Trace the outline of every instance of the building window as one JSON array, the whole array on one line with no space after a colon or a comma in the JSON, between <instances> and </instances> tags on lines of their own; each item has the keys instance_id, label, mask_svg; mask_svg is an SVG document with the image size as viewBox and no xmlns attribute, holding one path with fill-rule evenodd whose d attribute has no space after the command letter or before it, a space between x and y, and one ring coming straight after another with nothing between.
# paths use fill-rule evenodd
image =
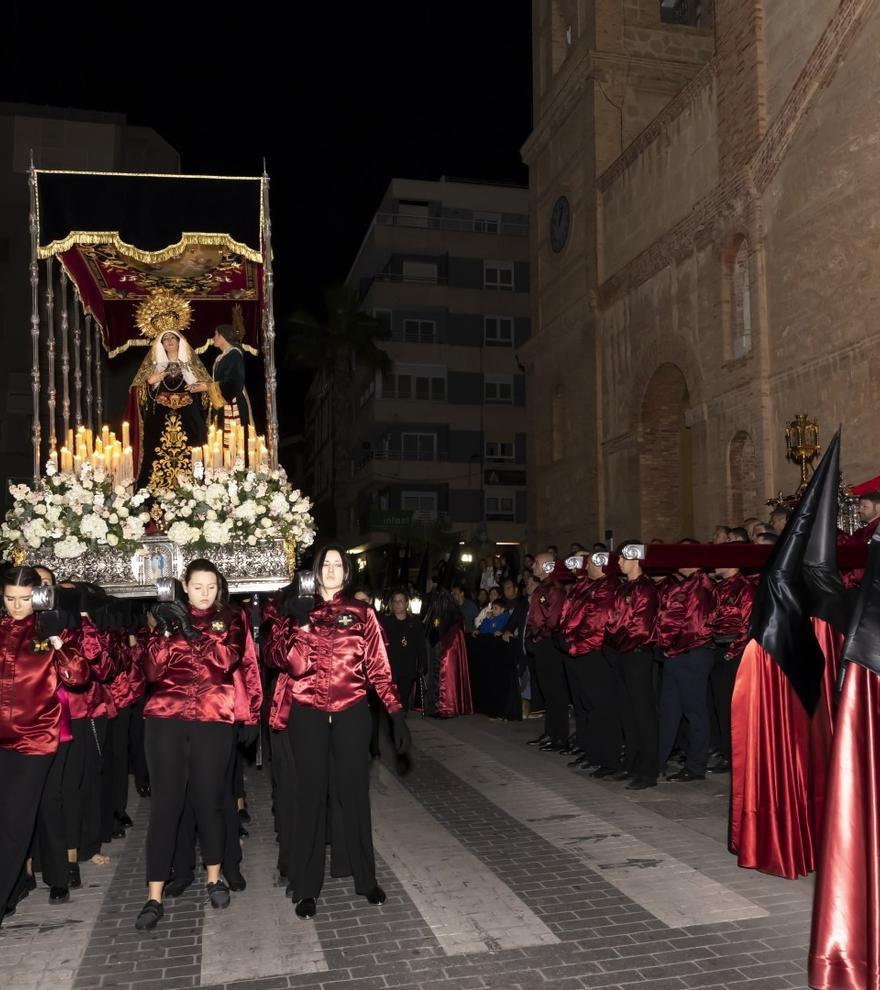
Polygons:
<instances>
[{"instance_id":1,"label":"building window","mask_svg":"<svg viewBox=\"0 0 880 990\"><path fill-rule=\"evenodd\" d=\"M484 345L489 346L513 346L514 340L514 321L511 317L489 316L484 316Z\"/></svg>"},{"instance_id":2,"label":"building window","mask_svg":"<svg viewBox=\"0 0 880 990\"><path fill-rule=\"evenodd\" d=\"M497 234L500 233L501 219L500 215L496 213L476 212L475 210L473 221L473 228L475 232L480 232Z\"/></svg>"},{"instance_id":3,"label":"building window","mask_svg":"<svg viewBox=\"0 0 880 990\"><path fill-rule=\"evenodd\" d=\"M374 308L372 312L373 317L385 333L390 334L392 327L392 310L385 308Z\"/></svg>"},{"instance_id":4,"label":"building window","mask_svg":"<svg viewBox=\"0 0 880 990\"><path fill-rule=\"evenodd\" d=\"M552 415L551 419L552 441L552 456L554 461L562 460L564 456L565 416L565 406L564 393L562 385L557 385L554 390L552 398Z\"/></svg>"},{"instance_id":5,"label":"building window","mask_svg":"<svg viewBox=\"0 0 880 990\"><path fill-rule=\"evenodd\" d=\"M412 365L399 365L391 372L382 377L382 399L412 399L436 401L446 401L446 369L441 367Z\"/></svg>"},{"instance_id":6,"label":"building window","mask_svg":"<svg viewBox=\"0 0 880 990\"><path fill-rule=\"evenodd\" d=\"M487 495L485 501L485 513L487 521L512 521L515 517L515 498L511 496Z\"/></svg>"},{"instance_id":7,"label":"building window","mask_svg":"<svg viewBox=\"0 0 880 990\"><path fill-rule=\"evenodd\" d=\"M431 523L437 520L438 513L437 492L405 491L401 493L401 509L412 510L414 521Z\"/></svg>"},{"instance_id":8,"label":"building window","mask_svg":"<svg viewBox=\"0 0 880 990\"><path fill-rule=\"evenodd\" d=\"M429 262L404 261L402 265L402 280L405 282L414 282L432 284L437 284L438 278L438 267L436 263Z\"/></svg>"},{"instance_id":9,"label":"building window","mask_svg":"<svg viewBox=\"0 0 880 990\"><path fill-rule=\"evenodd\" d=\"M407 343L434 343L436 339L436 321L413 319L403 319L403 340Z\"/></svg>"},{"instance_id":10,"label":"building window","mask_svg":"<svg viewBox=\"0 0 880 990\"><path fill-rule=\"evenodd\" d=\"M513 377L509 375L486 375L484 379L484 401L488 403L505 404L513 404Z\"/></svg>"},{"instance_id":11,"label":"building window","mask_svg":"<svg viewBox=\"0 0 880 990\"><path fill-rule=\"evenodd\" d=\"M484 288L510 291L514 290L514 263L510 261L492 261L486 260L484 264Z\"/></svg>"},{"instance_id":12,"label":"building window","mask_svg":"<svg viewBox=\"0 0 880 990\"><path fill-rule=\"evenodd\" d=\"M497 461L513 461L515 457L515 446L513 442L503 441L490 441L486 440L484 447L484 456L486 460Z\"/></svg>"},{"instance_id":13,"label":"building window","mask_svg":"<svg viewBox=\"0 0 880 990\"><path fill-rule=\"evenodd\" d=\"M712 26L711 0L660 0L660 19L662 23L684 25L692 27L702 27L707 28Z\"/></svg>"},{"instance_id":14,"label":"building window","mask_svg":"<svg viewBox=\"0 0 880 990\"><path fill-rule=\"evenodd\" d=\"M738 247L734 260L730 280L731 298L730 302L732 354L735 359L743 357L752 350L752 320L750 294L750 274L748 242L744 237Z\"/></svg>"},{"instance_id":15,"label":"building window","mask_svg":"<svg viewBox=\"0 0 880 990\"><path fill-rule=\"evenodd\" d=\"M411 460L432 461L436 459L437 436L433 433L402 433L401 440L402 459Z\"/></svg>"},{"instance_id":16,"label":"building window","mask_svg":"<svg viewBox=\"0 0 880 990\"><path fill-rule=\"evenodd\" d=\"M401 226L420 227L424 228L429 226L429 204L425 202L413 201L403 201L399 201L397 223Z\"/></svg>"}]
</instances>

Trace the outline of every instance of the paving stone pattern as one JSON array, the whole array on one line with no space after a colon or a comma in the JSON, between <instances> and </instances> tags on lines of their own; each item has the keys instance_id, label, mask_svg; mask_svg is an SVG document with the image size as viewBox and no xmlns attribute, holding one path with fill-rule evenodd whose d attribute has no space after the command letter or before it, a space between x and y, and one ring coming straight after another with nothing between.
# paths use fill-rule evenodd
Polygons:
<instances>
[{"instance_id":1,"label":"paving stone pattern","mask_svg":"<svg viewBox=\"0 0 880 990\"><path fill-rule=\"evenodd\" d=\"M179 899L166 901L166 916L153 933L135 932L133 921L144 900L144 844L149 804L133 796L130 810L136 824L125 841L112 843L110 867L83 867L84 886L65 907L52 908L41 886L0 929L0 989L5 990L88 990L106 987L147 990L199 987L215 990L384 990L390 988L429 990L577 990L585 988L616 990L782 990L805 987L812 881L783 881L738 869L724 846L727 779L687 785L663 784L652 791L630 792L565 768L565 759L524 745L535 723L508 724L477 717L448 721L412 719L415 748L412 773L398 779L390 762L374 765L373 802L378 874L389 900L381 908L367 904L345 879L327 879L314 921L297 920L276 874L268 771L249 770L247 784L252 817L243 868L249 884L225 912L210 909L201 879Z\"/></svg>"}]
</instances>

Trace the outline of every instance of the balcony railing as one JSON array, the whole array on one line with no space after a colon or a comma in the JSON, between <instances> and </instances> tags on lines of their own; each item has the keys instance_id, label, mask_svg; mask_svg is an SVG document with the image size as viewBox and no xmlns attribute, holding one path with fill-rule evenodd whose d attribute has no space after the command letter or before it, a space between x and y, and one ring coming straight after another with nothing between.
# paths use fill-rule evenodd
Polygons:
<instances>
[{"instance_id":1,"label":"balcony railing","mask_svg":"<svg viewBox=\"0 0 880 990\"><path fill-rule=\"evenodd\" d=\"M363 470L371 461L424 462L444 462L448 460L448 453L444 451L420 451L386 448L382 447L365 452L359 457L356 463L356 470Z\"/></svg>"},{"instance_id":2,"label":"balcony railing","mask_svg":"<svg viewBox=\"0 0 880 990\"><path fill-rule=\"evenodd\" d=\"M378 225L426 229L434 229L458 232L491 234L498 236L527 236L529 228L528 223L519 223L481 218L423 217L397 213L377 213L373 221Z\"/></svg>"}]
</instances>

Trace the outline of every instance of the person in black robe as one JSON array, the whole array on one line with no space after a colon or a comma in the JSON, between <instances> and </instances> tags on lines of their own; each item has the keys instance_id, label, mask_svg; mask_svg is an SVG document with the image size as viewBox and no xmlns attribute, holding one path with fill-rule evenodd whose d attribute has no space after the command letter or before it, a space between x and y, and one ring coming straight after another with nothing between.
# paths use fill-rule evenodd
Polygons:
<instances>
[{"instance_id":1,"label":"person in black robe","mask_svg":"<svg viewBox=\"0 0 880 990\"><path fill-rule=\"evenodd\" d=\"M220 352L215 359L212 371L212 381L207 384L197 383L189 387L191 392L207 392L213 411L213 418L216 428L223 431L224 446L229 446L229 436L241 425L247 434L249 425L253 424L253 418L245 383L245 369L244 356L241 346L244 335L244 327L239 308L235 307L232 324L221 324L216 327L212 343Z\"/></svg>"}]
</instances>

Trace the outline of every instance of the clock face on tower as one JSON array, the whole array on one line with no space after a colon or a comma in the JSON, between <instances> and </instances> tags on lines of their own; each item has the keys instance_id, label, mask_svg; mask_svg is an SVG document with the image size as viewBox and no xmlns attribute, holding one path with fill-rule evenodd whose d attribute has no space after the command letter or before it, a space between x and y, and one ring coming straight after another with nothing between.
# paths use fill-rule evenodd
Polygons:
<instances>
[{"instance_id":1,"label":"clock face on tower","mask_svg":"<svg viewBox=\"0 0 880 990\"><path fill-rule=\"evenodd\" d=\"M550 224L550 239L552 250L556 253L561 252L567 242L571 220L571 209L568 199L564 196L560 196L556 201L553 207Z\"/></svg>"}]
</instances>

